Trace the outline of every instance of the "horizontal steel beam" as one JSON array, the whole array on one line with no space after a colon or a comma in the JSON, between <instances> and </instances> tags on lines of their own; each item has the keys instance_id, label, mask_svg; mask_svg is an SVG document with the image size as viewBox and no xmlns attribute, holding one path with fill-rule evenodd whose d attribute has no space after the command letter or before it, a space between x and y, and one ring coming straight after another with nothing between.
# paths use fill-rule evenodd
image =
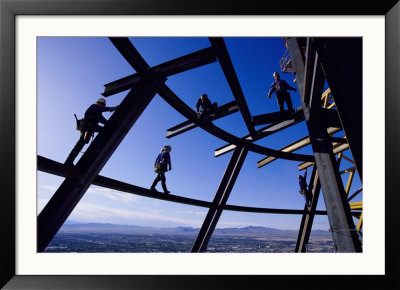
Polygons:
<instances>
[{"instance_id":1,"label":"horizontal steel beam","mask_svg":"<svg viewBox=\"0 0 400 290\"><path fill-rule=\"evenodd\" d=\"M287 120L291 120L293 119L297 121L303 121L304 119L304 114L301 107L297 108L294 115L292 115L289 111L279 112L281 111L259 115L253 116L253 126L265 124L281 122Z\"/></svg>"},{"instance_id":2,"label":"horizontal steel beam","mask_svg":"<svg viewBox=\"0 0 400 290\"><path fill-rule=\"evenodd\" d=\"M171 194L166 195L155 192L148 189L123 182L99 175L97 175L92 184L102 187L131 194L168 201L200 207L209 208L212 206L212 202L194 199ZM82 171L73 166L73 168L65 166L65 165L50 159L41 156L37 156L37 170L62 177L69 178L80 178L82 175ZM224 210L254 213L286 214L303 214L305 210L283 209L278 209L231 205L228 204L224 206ZM317 211L316 214L322 215L326 215L326 211Z\"/></svg>"},{"instance_id":3,"label":"horizontal steel beam","mask_svg":"<svg viewBox=\"0 0 400 290\"><path fill-rule=\"evenodd\" d=\"M187 55L178 58L174 60L169 61L156 66L142 70L142 71L120 79L105 85L105 89L102 95L106 97L123 91L132 88L139 80L143 72L148 74L157 73L162 75L166 77L179 73L204 65L211 63L216 61L216 59L213 48L209 47ZM140 66L143 68L146 66Z\"/></svg>"},{"instance_id":4,"label":"horizontal steel beam","mask_svg":"<svg viewBox=\"0 0 400 290\"><path fill-rule=\"evenodd\" d=\"M232 101L217 108L215 112L216 113L211 114L209 120L212 121L216 120L234 113L238 111L239 109L238 105L237 105L236 101ZM190 121L186 121L173 127L169 129L167 129L167 138L171 138L178 135L188 131L197 127L198 126L194 123Z\"/></svg>"}]
</instances>

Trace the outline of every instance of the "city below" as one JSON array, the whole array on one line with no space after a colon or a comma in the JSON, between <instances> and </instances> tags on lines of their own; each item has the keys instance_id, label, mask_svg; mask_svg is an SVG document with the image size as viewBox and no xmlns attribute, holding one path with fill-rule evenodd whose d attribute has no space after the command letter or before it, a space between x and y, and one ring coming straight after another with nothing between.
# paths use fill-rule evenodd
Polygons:
<instances>
[{"instance_id":1,"label":"city below","mask_svg":"<svg viewBox=\"0 0 400 290\"><path fill-rule=\"evenodd\" d=\"M90 223L91 224L65 223L45 250L45 252L74 253L189 253L200 229L188 227L162 228L143 227L123 225ZM281 230L263 227L232 228L216 229L207 247L207 252L214 253L294 253L297 239L298 231L292 230ZM316 230L311 232L309 242L306 247L308 252L321 253L334 252L333 243L331 233L327 231Z\"/></svg>"}]
</instances>

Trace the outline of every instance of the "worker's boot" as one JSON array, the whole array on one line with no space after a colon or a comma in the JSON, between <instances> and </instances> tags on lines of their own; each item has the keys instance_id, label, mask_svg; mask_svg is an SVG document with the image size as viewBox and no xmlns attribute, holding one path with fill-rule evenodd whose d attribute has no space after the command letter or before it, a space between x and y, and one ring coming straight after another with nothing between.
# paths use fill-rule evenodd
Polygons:
<instances>
[{"instance_id":1,"label":"worker's boot","mask_svg":"<svg viewBox=\"0 0 400 290\"><path fill-rule=\"evenodd\" d=\"M170 190L169 192L166 186L166 183L164 182L162 182L162 187L164 191L165 195L166 194L170 193Z\"/></svg>"}]
</instances>

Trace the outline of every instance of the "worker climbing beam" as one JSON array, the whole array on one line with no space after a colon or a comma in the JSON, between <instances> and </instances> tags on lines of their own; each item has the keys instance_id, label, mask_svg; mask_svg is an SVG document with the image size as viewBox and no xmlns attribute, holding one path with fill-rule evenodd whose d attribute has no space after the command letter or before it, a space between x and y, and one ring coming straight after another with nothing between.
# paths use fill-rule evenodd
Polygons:
<instances>
[{"instance_id":1,"label":"worker climbing beam","mask_svg":"<svg viewBox=\"0 0 400 290\"><path fill-rule=\"evenodd\" d=\"M235 99L238 104L245 123L251 136L255 137L255 129L252 123L252 120L249 109L242 90L232 62L225 44L223 38L215 37L210 37L209 40L216 53L219 62L227 80Z\"/></svg>"},{"instance_id":2,"label":"worker climbing beam","mask_svg":"<svg viewBox=\"0 0 400 290\"><path fill-rule=\"evenodd\" d=\"M310 144L310 139L309 137L305 137L295 142L280 149L280 151L285 152L292 152L300 149ZM268 164L277 159L277 158L272 156L268 156L257 162L258 169ZM327 130L329 135L333 134L341 130L341 128L339 128L329 127Z\"/></svg>"},{"instance_id":3,"label":"worker climbing beam","mask_svg":"<svg viewBox=\"0 0 400 290\"><path fill-rule=\"evenodd\" d=\"M309 188L313 188L311 190L312 193L311 204L309 211L306 204L305 207L305 213L303 214L299 230L298 237L295 248L295 252L306 252L306 244L308 244L309 239L311 232L315 214L316 214L316 207L318 202L320 191L320 185L318 173L314 165L312 172L310 180L310 184Z\"/></svg>"},{"instance_id":4,"label":"worker climbing beam","mask_svg":"<svg viewBox=\"0 0 400 290\"><path fill-rule=\"evenodd\" d=\"M248 148L244 146L245 147L237 147L234 151L231 158L220 184L213 201L213 206L209 210L201 228L194 244L191 251L194 252L205 252L209 241L222 213L224 206L225 206L233 187L235 183L248 152Z\"/></svg>"},{"instance_id":5,"label":"worker climbing beam","mask_svg":"<svg viewBox=\"0 0 400 290\"><path fill-rule=\"evenodd\" d=\"M38 252L43 252L46 247L63 224L83 196L86 191L118 146L133 125L145 109L159 89L164 83L166 79L155 76L147 76L142 78L134 89L130 91L121 104L90 145L76 165L76 168L82 172L82 176L78 179L74 178L66 178L38 216L38 224L37 247Z\"/></svg>"},{"instance_id":6,"label":"worker climbing beam","mask_svg":"<svg viewBox=\"0 0 400 290\"><path fill-rule=\"evenodd\" d=\"M346 201L344 189L333 152L329 138L320 115L321 102L320 97L322 93L325 80L324 72L321 66L318 53L315 50L312 40L308 39L306 61L304 64L302 57L302 53L299 48L296 38L289 38L287 41L290 55L296 72L296 76L306 122L312 146L314 153L315 161L318 171L329 221L331 227L333 240L339 252L358 252L362 251L360 240L354 231L355 227L350 213L350 209Z\"/></svg>"},{"instance_id":7,"label":"worker climbing beam","mask_svg":"<svg viewBox=\"0 0 400 290\"><path fill-rule=\"evenodd\" d=\"M209 116L209 120L212 121L216 120L234 113L238 111L239 109L238 105L237 105L236 101L233 101L216 108L215 113ZM197 127L198 126L194 123L190 121L186 121L182 123L175 126L171 128L167 129L167 138L171 138L178 135L188 131Z\"/></svg>"}]
</instances>

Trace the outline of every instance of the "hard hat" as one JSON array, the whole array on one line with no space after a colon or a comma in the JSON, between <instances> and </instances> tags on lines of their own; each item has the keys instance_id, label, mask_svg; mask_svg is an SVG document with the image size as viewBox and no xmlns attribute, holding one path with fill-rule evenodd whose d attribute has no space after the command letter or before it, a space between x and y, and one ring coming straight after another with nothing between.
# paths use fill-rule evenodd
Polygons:
<instances>
[{"instance_id":1,"label":"hard hat","mask_svg":"<svg viewBox=\"0 0 400 290\"><path fill-rule=\"evenodd\" d=\"M171 149L171 146L169 145L165 145L164 148L167 149Z\"/></svg>"},{"instance_id":2,"label":"hard hat","mask_svg":"<svg viewBox=\"0 0 400 290\"><path fill-rule=\"evenodd\" d=\"M100 103L106 105L106 100L103 98L101 98L97 100L97 103Z\"/></svg>"},{"instance_id":3,"label":"hard hat","mask_svg":"<svg viewBox=\"0 0 400 290\"><path fill-rule=\"evenodd\" d=\"M274 77L275 75L279 76L279 73L278 72L274 72L273 75Z\"/></svg>"}]
</instances>

